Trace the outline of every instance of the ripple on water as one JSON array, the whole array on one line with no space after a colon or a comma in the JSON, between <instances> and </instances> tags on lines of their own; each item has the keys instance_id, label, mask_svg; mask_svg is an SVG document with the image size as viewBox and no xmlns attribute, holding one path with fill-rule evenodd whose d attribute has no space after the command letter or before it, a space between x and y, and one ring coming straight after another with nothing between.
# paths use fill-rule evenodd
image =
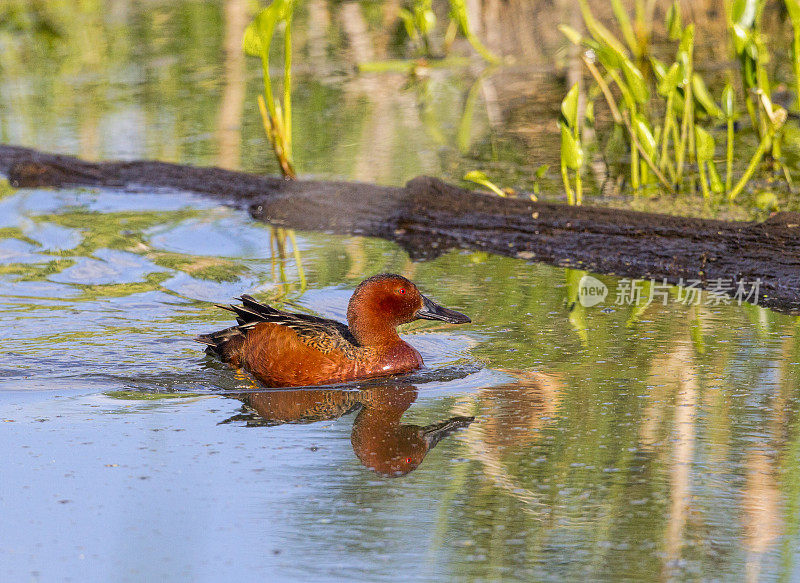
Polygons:
<instances>
[{"instance_id":1,"label":"ripple on water","mask_svg":"<svg viewBox=\"0 0 800 583\"><path fill-rule=\"evenodd\" d=\"M178 253L246 259L266 259L270 257L269 231L266 227L253 223L243 222L240 217L230 216L230 211L226 209L205 216L201 219L193 219L187 220L176 226L165 229L155 229L150 235L150 240L153 245L163 250Z\"/></svg>"},{"instance_id":2,"label":"ripple on water","mask_svg":"<svg viewBox=\"0 0 800 583\"><path fill-rule=\"evenodd\" d=\"M656 541L641 556L656 563L668 540L707 544L693 529L700 516L726 546L741 547L740 516L778 531L770 509L754 500L779 500L780 478L793 473L773 451L792 451L785 438L797 433L799 363L795 321L758 308L655 306L639 311L621 305L612 310L572 310L563 270L496 257L453 253L413 266L399 249L383 241L298 233L305 287L291 251L270 261L270 231L242 213L208 204L199 216L183 210L195 199L172 193L164 198L176 213L151 213L162 194L123 196L102 191L37 191L12 195L0 202L17 215L0 246L7 272L0 276L0 338L5 341L0 371L0 427L14 476L38 494L18 505L43 523L84 524L124 490L138 496L130 525L142 529L139 509L153 507L149 497L168 502L169 511L147 519L164 535L148 533L148 540L171 540L174 509L190 522L208 507L200 532L193 522L178 530L203 541L226 500L224 525L262 542L266 523L253 520L252 508L281 509L281 524L305 554L356 532L382 544L334 552L327 564L338 565L344 556L360 565L366 553L406 539L416 562L419 538L438 541L425 553L453 556L453 569L486 564L484 557L498 540L506 542L504 572L523 573L531 559L570 580L592 571L596 554L585 560L574 549L603 549L629 565L641 539ZM473 317L473 324L457 327L422 321L402 328L401 335L422 353L426 367L407 375L335 386L338 391L405 396L388 427L366 423L355 432L357 412L304 425L257 426L251 411L230 396L253 390L249 378L208 357L192 336L232 325L231 315L212 306L251 292L264 301L344 321L352 289L363 277L385 271L407 273L426 294ZM460 430L446 438L405 478L388 481L367 470L356 450L408 435L461 418ZM79 235L40 213L72 213L77 207L94 209ZM668 500L680 515L696 517L681 524L669 524ZM92 502L81 514L67 514L72 503ZM729 558L729 572L740 572L741 560ZM609 520L618 541L608 547ZM222 264L229 270L202 272L204 267ZM75 501L51 508L52 498ZM308 579L308 569L292 571Z\"/></svg>"},{"instance_id":3,"label":"ripple on water","mask_svg":"<svg viewBox=\"0 0 800 583\"><path fill-rule=\"evenodd\" d=\"M36 245L16 239L5 239L0 242L0 262L9 264L14 263L41 263L47 261L47 258L39 254L39 249Z\"/></svg>"},{"instance_id":4,"label":"ripple on water","mask_svg":"<svg viewBox=\"0 0 800 583\"><path fill-rule=\"evenodd\" d=\"M78 230L65 227L55 224L47 222L35 222L22 229L23 234L27 237L36 241L39 245L39 250L51 252L66 251L74 249L82 240L82 236Z\"/></svg>"},{"instance_id":5,"label":"ripple on water","mask_svg":"<svg viewBox=\"0 0 800 583\"><path fill-rule=\"evenodd\" d=\"M82 257L77 259L75 264L54 275L50 276L50 280L61 283L71 283L85 285L123 284L143 281L147 275L159 272L170 272L167 268L161 267L144 257L133 253L107 249L99 249L92 254L96 259Z\"/></svg>"}]
</instances>

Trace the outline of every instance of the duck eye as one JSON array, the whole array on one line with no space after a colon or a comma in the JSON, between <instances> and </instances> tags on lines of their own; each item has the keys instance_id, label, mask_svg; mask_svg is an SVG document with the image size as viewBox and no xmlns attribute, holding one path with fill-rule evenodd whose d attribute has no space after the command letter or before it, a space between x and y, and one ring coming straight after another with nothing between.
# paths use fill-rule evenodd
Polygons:
<instances>
[{"instance_id":1,"label":"duck eye","mask_svg":"<svg viewBox=\"0 0 800 583\"><path fill-rule=\"evenodd\" d=\"M407 457L406 459L406 463L408 464L412 463L413 459L412 457Z\"/></svg>"},{"instance_id":2,"label":"duck eye","mask_svg":"<svg viewBox=\"0 0 800 583\"><path fill-rule=\"evenodd\" d=\"M399 294L405 294L406 292L405 288L400 288L398 291Z\"/></svg>"}]
</instances>

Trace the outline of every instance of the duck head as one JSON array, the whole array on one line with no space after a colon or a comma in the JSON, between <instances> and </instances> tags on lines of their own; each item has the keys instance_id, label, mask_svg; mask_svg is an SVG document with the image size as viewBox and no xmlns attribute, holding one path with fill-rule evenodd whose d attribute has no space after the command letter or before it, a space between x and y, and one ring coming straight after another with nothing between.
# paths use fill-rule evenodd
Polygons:
<instances>
[{"instance_id":1,"label":"duck head","mask_svg":"<svg viewBox=\"0 0 800 583\"><path fill-rule=\"evenodd\" d=\"M361 345L368 345L388 343L397 339L396 326L419 319L438 320L455 324L467 323L471 322L470 318L459 312L442 306L421 294L415 284L402 276L394 274L381 274L366 279L355 289L348 306L347 316L349 327Z\"/></svg>"}]
</instances>

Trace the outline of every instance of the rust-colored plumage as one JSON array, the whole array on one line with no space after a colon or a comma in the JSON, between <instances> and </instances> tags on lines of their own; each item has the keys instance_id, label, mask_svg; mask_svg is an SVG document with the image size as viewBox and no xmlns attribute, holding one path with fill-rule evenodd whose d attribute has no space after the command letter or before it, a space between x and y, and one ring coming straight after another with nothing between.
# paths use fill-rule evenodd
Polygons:
<instances>
[{"instance_id":1,"label":"rust-colored plumage","mask_svg":"<svg viewBox=\"0 0 800 583\"><path fill-rule=\"evenodd\" d=\"M418 352L398 336L396 326L418 319L432 319L455 323L466 323L471 319L458 312L444 308L422 295L411 281L396 274L381 274L367 279L358 286L351 297L347 310L348 326L336 321L303 314L285 312L259 303L247 295L241 296L242 305L218 306L236 313L237 325L217 332L197 337L197 341L205 344L225 362L245 368L266 385L276 387L319 385L408 372L423 366L423 361Z\"/></svg>"}]
</instances>

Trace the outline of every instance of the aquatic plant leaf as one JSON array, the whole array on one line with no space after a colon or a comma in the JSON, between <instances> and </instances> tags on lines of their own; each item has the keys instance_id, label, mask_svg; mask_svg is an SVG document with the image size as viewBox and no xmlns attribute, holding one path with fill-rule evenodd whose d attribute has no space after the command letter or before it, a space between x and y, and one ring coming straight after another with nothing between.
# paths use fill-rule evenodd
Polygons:
<instances>
[{"instance_id":1,"label":"aquatic plant leaf","mask_svg":"<svg viewBox=\"0 0 800 583\"><path fill-rule=\"evenodd\" d=\"M242 45L244 53L250 56L260 57L266 52L263 47L261 32L256 24L255 19L246 27Z\"/></svg>"},{"instance_id":2,"label":"aquatic plant leaf","mask_svg":"<svg viewBox=\"0 0 800 583\"><path fill-rule=\"evenodd\" d=\"M482 82L483 75L481 75L473 84L468 93L465 103L457 134L457 141L459 149L462 153L468 152L470 147L471 135L475 108Z\"/></svg>"},{"instance_id":3,"label":"aquatic plant leaf","mask_svg":"<svg viewBox=\"0 0 800 583\"><path fill-rule=\"evenodd\" d=\"M505 192L492 182L484 172L476 170L473 170L464 175L463 179L484 186L492 191L499 196L504 197L508 196Z\"/></svg>"},{"instance_id":4,"label":"aquatic plant leaf","mask_svg":"<svg viewBox=\"0 0 800 583\"><path fill-rule=\"evenodd\" d=\"M692 77L692 93L695 99L709 115L718 118L723 118L724 116L723 112L716 104L701 76L696 73L694 73Z\"/></svg>"},{"instance_id":5,"label":"aquatic plant leaf","mask_svg":"<svg viewBox=\"0 0 800 583\"><path fill-rule=\"evenodd\" d=\"M588 346L588 327L586 317L586 309L580 302L580 285L584 277L589 276L587 271L565 268L566 298L569 314L568 318L570 323L584 346Z\"/></svg>"},{"instance_id":6,"label":"aquatic plant leaf","mask_svg":"<svg viewBox=\"0 0 800 583\"><path fill-rule=\"evenodd\" d=\"M577 171L582 167L584 154L579 142L577 141L572 132L565 123L559 123L561 131L561 160L562 164L571 169Z\"/></svg>"},{"instance_id":7,"label":"aquatic plant leaf","mask_svg":"<svg viewBox=\"0 0 800 583\"><path fill-rule=\"evenodd\" d=\"M727 83L723 90L721 101L723 113L726 119L734 119L737 114L736 108L735 93L731 84Z\"/></svg>"},{"instance_id":8,"label":"aquatic plant leaf","mask_svg":"<svg viewBox=\"0 0 800 583\"><path fill-rule=\"evenodd\" d=\"M417 24L423 35L427 35L431 33L435 27L436 23L436 17L433 11L429 9L419 11L417 18Z\"/></svg>"},{"instance_id":9,"label":"aquatic plant leaf","mask_svg":"<svg viewBox=\"0 0 800 583\"><path fill-rule=\"evenodd\" d=\"M690 321L690 335L693 346L696 352L701 355L706 353L706 346L703 334L702 324L698 316Z\"/></svg>"},{"instance_id":10,"label":"aquatic plant leaf","mask_svg":"<svg viewBox=\"0 0 800 583\"><path fill-rule=\"evenodd\" d=\"M758 10L758 6L759 0L734 0L731 5L731 19L735 24L744 29L753 28Z\"/></svg>"},{"instance_id":11,"label":"aquatic plant leaf","mask_svg":"<svg viewBox=\"0 0 800 583\"><path fill-rule=\"evenodd\" d=\"M244 52L249 55L268 59L271 41L278 23L291 17L294 6L295 0L274 0L272 4L262 10L247 27L244 34L242 44Z\"/></svg>"},{"instance_id":12,"label":"aquatic plant leaf","mask_svg":"<svg viewBox=\"0 0 800 583\"><path fill-rule=\"evenodd\" d=\"M621 68L620 53L615 52L610 46L600 43L591 39L584 39L583 45L592 50L598 61L608 70L615 69Z\"/></svg>"},{"instance_id":13,"label":"aquatic plant leaf","mask_svg":"<svg viewBox=\"0 0 800 583\"><path fill-rule=\"evenodd\" d=\"M761 105L772 127L773 131L776 131L782 127L785 123L787 118L787 114L786 110L779 106L775 105L767 94L763 91L759 89L757 93Z\"/></svg>"},{"instance_id":14,"label":"aquatic plant leaf","mask_svg":"<svg viewBox=\"0 0 800 583\"><path fill-rule=\"evenodd\" d=\"M750 36L742 27L737 24L734 24L731 29L733 34L734 48L735 52L740 55L744 50L744 49L751 41Z\"/></svg>"},{"instance_id":15,"label":"aquatic plant leaf","mask_svg":"<svg viewBox=\"0 0 800 583\"><path fill-rule=\"evenodd\" d=\"M712 191L717 194L721 193L725 191L725 187L722 179L719 173L713 160L708 160L707 164L709 172L709 181Z\"/></svg>"},{"instance_id":16,"label":"aquatic plant leaf","mask_svg":"<svg viewBox=\"0 0 800 583\"><path fill-rule=\"evenodd\" d=\"M658 86L658 91L662 96L666 96L675 91L681 80L681 66L677 63L673 63L665 73Z\"/></svg>"},{"instance_id":17,"label":"aquatic plant leaf","mask_svg":"<svg viewBox=\"0 0 800 583\"><path fill-rule=\"evenodd\" d=\"M793 25L796 29L800 26L800 0L784 0L785 5L791 21Z\"/></svg>"},{"instance_id":18,"label":"aquatic plant leaf","mask_svg":"<svg viewBox=\"0 0 800 583\"><path fill-rule=\"evenodd\" d=\"M292 162L291 67L291 21L296 0L274 0L268 7L259 12L245 30L242 43L245 54L261 57L264 88L264 96L257 98L264 128L284 177L295 178L295 173ZM273 93L269 64L270 50L277 25L281 22L286 22L284 41L285 45L284 54L283 104L277 103Z\"/></svg>"},{"instance_id":19,"label":"aquatic plant leaf","mask_svg":"<svg viewBox=\"0 0 800 583\"><path fill-rule=\"evenodd\" d=\"M621 164L627 154L628 148L625 133L621 125L615 124L612 130L604 150L605 157L609 164Z\"/></svg>"},{"instance_id":20,"label":"aquatic plant leaf","mask_svg":"<svg viewBox=\"0 0 800 583\"><path fill-rule=\"evenodd\" d=\"M419 37L417 29L415 22L414 16L409 10L402 8L398 11L398 15L402 22L407 34L410 39L415 40Z\"/></svg>"},{"instance_id":21,"label":"aquatic plant leaf","mask_svg":"<svg viewBox=\"0 0 800 583\"><path fill-rule=\"evenodd\" d=\"M685 28L680 42L676 61L680 63L682 76L681 85L686 86L691 82L689 74L693 67L694 29L694 25L690 24Z\"/></svg>"},{"instance_id":22,"label":"aquatic plant leaf","mask_svg":"<svg viewBox=\"0 0 800 583\"><path fill-rule=\"evenodd\" d=\"M586 104L584 115L587 123L591 126L593 126L595 122L595 115L594 100L588 100Z\"/></svg>"},{"instance_id":23,"label":"aquatic plant leaf","mask_svg":"<svg viewBox=\"0 0 800 583\"><path fill-rule=\"evenodd\" d=\"M651 57L650 61L652 69L655 75L656 79L659 83L666 77L667 73L667 68L665 63L655 57Z\"/></svg>"},{"instance_id":24,"label":"aquatic plant leaf","mask_svg":"<svg viewBox=\"0 0 800 583\"><path fill-rule=\"evenodd\" d=\"M497 64L502 60L483 45L470 29L467 10L465 0L449 0L451 20L456 23L464 36L470 44L481 56L486 62Z\"/></svg>"},{"instance_id":25,"label":"aquatic plant leaf","mask_svg":"<svg viewBox=\"0 0 800 583\"><path fill-rule=\"evenodd\" d=\"M569 128L573 129L577 127L579 92L579 88L576 82L570 89L561 104L561 116Z\"/></svg>"},{"instance_id":26,"label":"aquatic plant leaf","mask_svg":"<svg viewBox=\"0 0 800 583\"><path fill-rule=\"evenodd\" d=\"M585 41L581 43L595 51L596 56L607 70L622 68L627 87L618 84L623 92L627 91L628 97L632 97L635 102L644 103L649 99L649 92L643 75L630 59L628 52L620 41L600 23L594 19L586 0L580 0L581 9L586 26L597 45Z\"/></svg>"},{"instance_id":27,"label":"aquatic plant leaf","mask_svg":"<svg viewBox=\"0 0 800 583\"><path fill-rule=\"evenodd\" d=\"M594 39L610 48L616 53L622 55L626 55L626 50L624 46L608 29L595 19L588 4L587 0L579 0L581 12L587 29Z\"/></svg>"},{"instance_id":28,"label":"aquatic plant leaf","mask_svg":"<svg viewBox=\"0 0 800 583\"><path fill-rule=\"evenodd\" d=\"M615 70L608 70L609 74L616 84L622 95L622 102L620 105L620 109L622 109L623 105L629 109L635 110L637 101L630 89L627 83L622 80Z\"/></svg>"},{"instance_id":29,"label":"aquatic plant leaf","mask_svg":"<svg viewBox=\"0 0 800 583\"><path fill-rule=\"evenodd\" d=\"M714 140L710 133L701 127L695 125L696 153L698 162L702 163L713 159L715 148Z\"/></svg>"},{"instance_id":30,"label":"aquatic plant leaf","mask_svg":"<svg viewBox=\"0 0 800 583\"><path fill-rule=\"evenodd\" d=\"M571 42L576 45L581 44L583 38L582 34L573 28L567 25L562 25L558 26L559 31Z\"/></svg>"},{"instance_id":31,"label":"aquatic plant leaf","mask_svg":"<svg viewBox=\"0 0 800 583\"><path fill-rule=\"evenodd\" d=\"M666 28L670 39L674 41L680 39L682 34L682 21L680 8L680 4L675 0L667 11L666 20Z\"/></svg>"},{"instance_id":32,"label":"aquatic plant leaf","mask_svg":"<svg viewBox=\"0 0 800 583\"><path fill-rule=\"evenodd\" d=\"M641 104L646 103L649 99L649 91L644 77L641 71L628 59L623 56L620 60L625 78L629 89L634 99Z\"/></svg>"},{"instance_id":33,"label":"aquatic plant leaf","mask_svg":"<svg viewBox=\"0 0 800 583\"><path fill-rule=\"evenodd\" d=\"M637 115L633 124L637 139L647 154L651 158L655 155L657 143L651 131L645 118L641 115Z\"/></svg>"},{"instance_id":34,"label":"aquatic plant leaf","mask_svg":"<svg viewBox=\"0 0 800 583\"><path fill-rule=\"evenodd\" d=\"M632 53L639 57L639 48L635 32L628 14L626 10L622 4L621 0L610 0L611 2L612 8L623 37Z\"/></svg>"}]
</instances>

